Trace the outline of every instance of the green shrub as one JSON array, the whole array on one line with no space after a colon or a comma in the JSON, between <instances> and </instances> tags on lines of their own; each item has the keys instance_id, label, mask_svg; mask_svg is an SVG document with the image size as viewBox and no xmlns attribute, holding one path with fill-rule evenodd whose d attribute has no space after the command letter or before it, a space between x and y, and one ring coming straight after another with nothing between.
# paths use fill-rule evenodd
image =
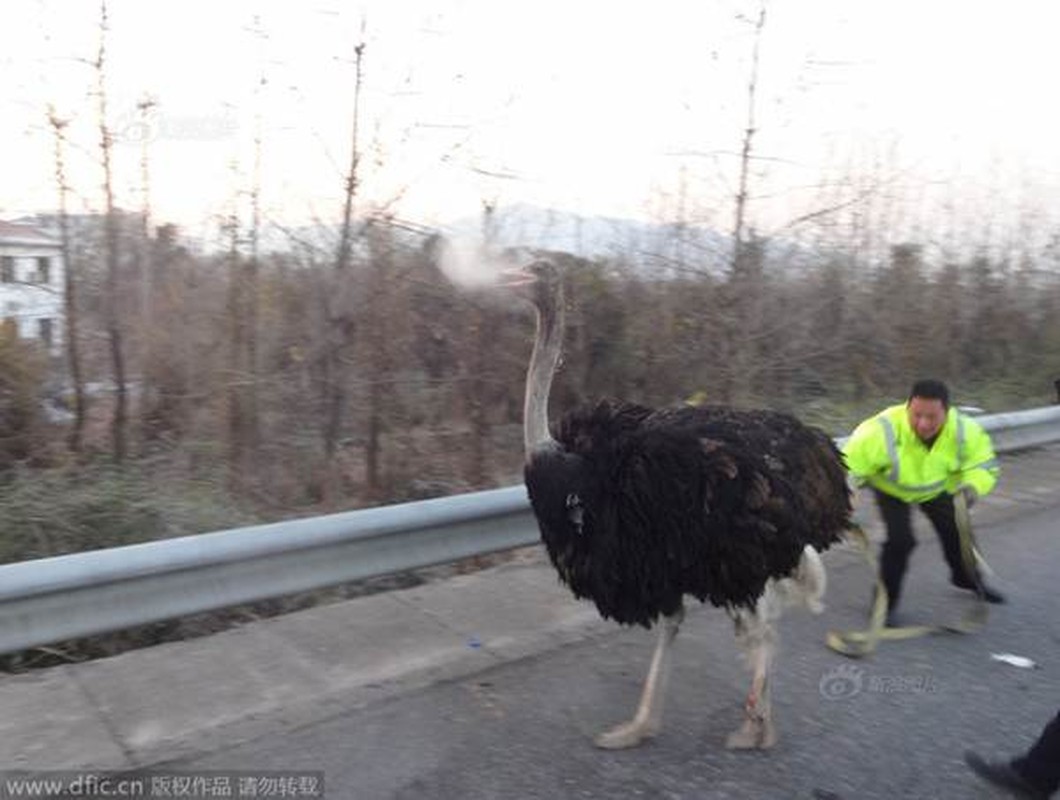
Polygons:
<instances>
[{"instance_id":1,"label":"green shrub","mask_svg":"<svg viewBox=\"0 0 1060 800\"><path fill-rule=\"evenodd\" d=\"M12 562L236 527L254 523L213 483L150 473L138 468L121 469L97 464L44 470L13 469L0 486L0 563Z\"/></svg>"},{"instance_id":2,"label":"green shrub","mask_svg":"<svg viewBox=\"0 0 1060 800\"><path fill-rule=\"evenodd\" d=\"M15 464L29 459L38 451L42 432L41 405L45 367L43 355L35 345L20 340L10 325L0 325L0 472Z\"/></svg>"}]
</instances>

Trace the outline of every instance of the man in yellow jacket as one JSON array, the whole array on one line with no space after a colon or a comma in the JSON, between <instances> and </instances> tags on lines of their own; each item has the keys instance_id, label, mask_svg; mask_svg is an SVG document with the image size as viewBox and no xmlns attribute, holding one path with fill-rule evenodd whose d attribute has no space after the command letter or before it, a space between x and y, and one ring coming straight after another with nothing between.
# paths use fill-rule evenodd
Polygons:
<instances>
[{"instance_id":1,"label":"man in yellow jacket","mask_svg":"<svg viewBox=\"0 0 1060 800\"><path fill-rule=\"evenodd\" d=\"M935 528L949 569L951 583L960 588L974 590L982 581L978 573L970 574L962 559L953 498L960 491L969 505L995 487L999 468L990 438L979 423L950 406L947 386L936 380L916 381L906 403L889 407L858 425L843 447L847 468L857 484L871 486L887 531L880 558L881 579L888 593L888 625L893 625L909 556L916 545L911 522L911 506L919 506ZM983 586L985 600L1000 604L1005 600L997 591Z\"/></svg>"}]
</instances>

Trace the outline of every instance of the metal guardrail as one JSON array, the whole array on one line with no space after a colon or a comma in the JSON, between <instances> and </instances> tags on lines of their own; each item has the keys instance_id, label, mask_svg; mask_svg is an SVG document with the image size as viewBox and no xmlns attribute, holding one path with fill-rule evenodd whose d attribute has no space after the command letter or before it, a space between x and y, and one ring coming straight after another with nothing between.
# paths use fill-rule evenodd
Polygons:
<instances>
[{"instance_id":1,"label":"metal guardrail","mask_svg":"<svg viewBox=\"0 0 1060 800\"><path fill-rule=\"evenodd\" d=\"M1060 406L1051 406L1036 409L979 416L976 420L990 433L996 452L1003 453L1048 444L1060 440Z\"/></svg>"},{"instance_id":2,"label":"metal guardrail","mask_svg":"<svg viewBox=\"0 0 1060 800\"><path fill-rule=\"evenodd\" d=\"M30 647L334 585L355 580L432 565L536 543L540 538L523 485L513 487L172 539L4 565L0 565L0 654ZM1060 406L977 417L991 435L999 453L1060 441Z\"/></svg>"}]
</instances>

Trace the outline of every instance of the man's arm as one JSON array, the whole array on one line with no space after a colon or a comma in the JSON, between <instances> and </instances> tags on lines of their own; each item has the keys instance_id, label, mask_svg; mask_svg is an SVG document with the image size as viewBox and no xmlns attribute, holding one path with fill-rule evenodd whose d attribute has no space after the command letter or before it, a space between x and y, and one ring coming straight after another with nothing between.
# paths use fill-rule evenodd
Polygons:
<instances>
[{"instance_id":1,"label":"man's arm","mask_svg":"<svg viewBox=\"0 0 1060 800\"><path fill-rule=\"evenodd\" d=\"M854 431L843 446L843 453L846 467L856 486L863 486L871 476L887 472L891 467L890 460L887 450L883 428L878 418L873 417L861 423Z\"/></svg>"},{"instance_id":2,"label":"man's arm","mask_svg":"<svg viewBox=\"0 0 1060 800\"><path fill-rule=\"evenodd\" d=\"M964 430L964 444L959 444L958 487L969 487L979 496L986 495L995 487L999 472L999 464L989 435L977 421L965 416L962 421Z\"/></svg>"}]
</instances>

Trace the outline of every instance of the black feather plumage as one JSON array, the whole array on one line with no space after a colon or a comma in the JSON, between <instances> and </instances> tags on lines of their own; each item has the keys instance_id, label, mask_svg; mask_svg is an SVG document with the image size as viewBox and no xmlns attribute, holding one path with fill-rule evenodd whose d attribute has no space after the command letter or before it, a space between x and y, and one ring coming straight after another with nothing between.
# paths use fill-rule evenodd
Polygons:
<instances>
[{"instance_id":1,"label":"black feather plumage","mask_svg":"<svg viewBox=\"0 0 1060 800\"><path fill-rule=\"evenodd\" d=\"M654 410L638 405L609 401L565 415L553 428L555 440L529 453L525 469L526 485L550 559L576 596L593 600L602 615L625 624L651 625L659 615L675 614L686 594L722 607L753 606L769 579L787 576L795 569L806 544L822 551L838 540L849 524L851 510L841 455L827 435L787 414L709 406Z\"/></svg>"}]
</instances>

